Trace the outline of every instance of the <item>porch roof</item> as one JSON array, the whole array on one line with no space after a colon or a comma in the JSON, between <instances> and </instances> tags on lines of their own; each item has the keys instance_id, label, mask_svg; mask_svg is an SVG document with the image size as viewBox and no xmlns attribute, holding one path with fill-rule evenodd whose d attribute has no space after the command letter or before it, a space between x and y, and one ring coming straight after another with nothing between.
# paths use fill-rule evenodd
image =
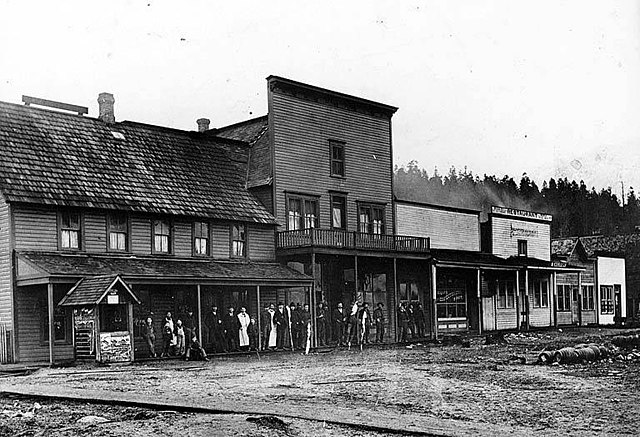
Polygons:
<instances>
[{"instance_id":1,"label":"porch roof","mask_svg":"<svg viewBox=\"0 0 640 437\"><path fill-rule=\"evenodd\" d=\"M550 261L529 257L518 257L514 256L507 258L503 258L489 253L446 249L431 249L431 255L436 266L448 267L471 268L480 268L504 270L520 270L524 268L568 272L577 272L585 270L579 267L565 266L559 266L555 265Z\"/></svg>"},{"instance_id":2,"label":"porch roof","mask_svg":"<svg viewBox=\"0 0 640 437\"><path fill-rule=\"evenodd\" d=\"M60 302L59 305L66 306L90 306L100 304L108 293L118 284L129 294L133 301L139 304L140 301L128 285L117 275L106 275L80 279L69 291Z\"/></svg>"},{"instance_id":3,"label":"porch roof","mask_svg":"<svg viewBox=\"0 0 640 437\"><path fill-rule=\"evenodd\" d=\"M309 286L313 281L311 277L285 266L271 262L241 262L186 258L127 255L113 255L78 253L74 254L66 254L55 252L18 252L18 286L36 278L47 278L58 277L75 278L117 275L128 282L175 280L188 282L254 284L286 284L291 286L302 285ZM27 264L24 269L26 273L21 273L20 261Z\"/></svg>"}]
</instances>

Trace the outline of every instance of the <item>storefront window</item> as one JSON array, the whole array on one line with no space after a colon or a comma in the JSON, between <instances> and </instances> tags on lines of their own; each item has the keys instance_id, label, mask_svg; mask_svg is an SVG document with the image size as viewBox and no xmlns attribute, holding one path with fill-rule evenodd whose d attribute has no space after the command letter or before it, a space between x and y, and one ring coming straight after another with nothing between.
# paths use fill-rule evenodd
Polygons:
<instances>
[{"instance_id":1,"label":"storefront window","mask_svg":"<svg viewBox=\"0 0 640 437\"><path fill-rule=\"evenodd\" d=\"M601 286L601 314L614 314L613 288L613 286Z\"/></svg>"},{"instance_id":2,"label":"storefront window","mask_svg":"<svg viewBox=\"0 0 640 437\"><path fill-rule=\"evenodd\" d=\"M465 280L460 278L451 278L438 283L436 297L437 315L439 319L456 318L466 318L467 314L467 301L466 297L467 293Z\"/></svg>"}]
</instances>

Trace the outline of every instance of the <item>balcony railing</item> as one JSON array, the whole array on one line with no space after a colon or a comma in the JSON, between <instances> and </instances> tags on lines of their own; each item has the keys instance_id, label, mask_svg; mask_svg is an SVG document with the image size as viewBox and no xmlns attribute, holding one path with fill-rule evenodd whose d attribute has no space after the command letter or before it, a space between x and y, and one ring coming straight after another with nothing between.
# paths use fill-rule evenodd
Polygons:
<instances>
[{"instance_id":1,"label":"balcony railing","mask_svg":"<svg viewBox=\"0 0 640 437\"><path fill-rule=\"evenodd\" d=\"M277 249L284 249L311 247L317 247L343 249L351 249L398 252L415 252L424 253L430 250L430 239L424 237L389 235L371 234L332 229L311 228L311 229L277 232Z\"/></svg>"}]
</instances>

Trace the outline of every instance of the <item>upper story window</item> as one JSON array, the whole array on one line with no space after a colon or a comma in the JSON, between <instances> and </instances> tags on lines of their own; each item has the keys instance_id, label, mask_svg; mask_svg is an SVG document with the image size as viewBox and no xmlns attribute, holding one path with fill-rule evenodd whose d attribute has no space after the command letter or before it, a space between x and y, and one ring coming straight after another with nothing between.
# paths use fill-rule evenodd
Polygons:
<instances>
[{"instance_id":1,"label":"upper story window","mask_svg":"<svg viewBox=\"0 0 640 437\"><path fill-rule=\"evenodd\" d=\"M287 212L287 222L288 230L293 230L306 229L318 227L318 200L315 198L300 196L288 195L287 200L288 211Z\"/></svg>"},{"instance_id":2,"label":"upper story window","mask_svg":"<svg viewBox=\"0 0 640 437\"><path fill-rule=\"evenodd\" d=\"M331 176L345 177L345 143L331 140L333 141L329 141L330 148L331 164Z\"/></svg>"},{"instance_id":3,"label":"upper story window","mask_svg":"<svg viewBox=\"0 0 640 437\"><path fill-rule=\"evenodd\" d=\"M358 229L360 233L379 234L383 234L385 225L384 223L385 211L384 206L377 205L359 204L359 217Z\"/></svg>"},{"instance_id":4,"label":"upper story window","mask_svg":"<svg viewBox=\"0 0 640 437\"><path fill-rule=\"evenodd\" d=\"M518 249L518 256L522 256L526 257L527 255L527 240L519 240L517 241Z\"/></svg>"},{"instance_id":5,"label":"upper story window","mask_svg":"<svg viewBox=\"0 0 640 437\"><path fill-rule=\"evenodd\" d=\"M347 230L346 204L346 197L341 195L331 195L331 225L333 229L340 229Z\"/></svg>"},{"instance_id":6,"label":"upper story window","mask_svg":"<svg viewBox=\"0 0 640 437\"><path fill-rule=\"evenodd\" d=\"M195 222L193 226L193 253L196 255L209 255L209 224L206 222Z\"/></svg>"},{"instance_id":7,"label":"upper story window","mask_svg":"<svg viewBox=\"0 0 640 437\"><path fill-rule=\"evenodd\" d=\"M112 213L107 216L108 250L113 251L126 251L128 248L128 218L126 214L122 213Z\"/></svg>"},{"instance_id":8,"label":"upper story window","mask_svg":"<svg viewBox=\"0 0 640 437\"><path fill-rule=\"evenodd\" d=\"M170 221L163 219L153 220L152 230L153 232L153 253L167 253L167 254L171 252L171 232Z\"/></svg>"},{"instance_id":9,"label":"upper story window","mask_svg":"<svg viewBox=\"0 0 640 437\"><path fill-rule=\"evenodd\" d=\"M231 256L237 258L245 258L247 255L247 238L246 225L242 224L232 224L231 227Z\"/></svg>"},{"instance_id":10,"label":"upper story window","mask_svg":"<svg viewBox=\"0 0 640 437\"><path fill-rule=\"evenodd\" d=\"M59 215L59 244L61 249L68 250L79 250L81 247L81 215L79 212L69 211L62 211Z\"/></svg>"}]
</instances>

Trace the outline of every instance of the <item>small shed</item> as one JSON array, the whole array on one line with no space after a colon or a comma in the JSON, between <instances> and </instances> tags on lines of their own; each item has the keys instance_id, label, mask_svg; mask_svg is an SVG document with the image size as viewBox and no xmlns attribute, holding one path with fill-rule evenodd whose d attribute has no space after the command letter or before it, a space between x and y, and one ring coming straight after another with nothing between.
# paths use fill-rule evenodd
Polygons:
<instances>
[{"instance_id":1,"label":"small shed","mask_svg":"<svg viewBox=\"0 0 640 437\"><path fill-rule=\"evenodd\" d=\"M119 275L107 275L103 276L86 277L79 280L60 301L59 305L74 308L74 332L76 355L85 354L91 357L95 355L96 360L103 363L116 362L129 362L134 360L133 335L133 303L140 304L139 300L132 290Z\"/></svg>"}]
</instances>

